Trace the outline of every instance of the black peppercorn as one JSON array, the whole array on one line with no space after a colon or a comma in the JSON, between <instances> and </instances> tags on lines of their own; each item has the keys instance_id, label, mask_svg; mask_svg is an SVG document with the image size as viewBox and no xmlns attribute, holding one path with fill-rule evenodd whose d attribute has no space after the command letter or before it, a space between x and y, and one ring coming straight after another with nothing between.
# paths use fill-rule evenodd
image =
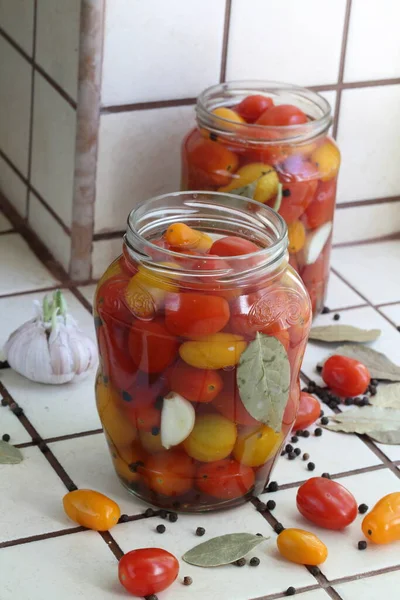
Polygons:
<instances>
[{"instance_id":1,"label":"black peppercorn","mask_svg":"<svg viewBox=\"0 0 400 600\"><path fill-rule=\"evenodd\" d=\"M307 438L310 436L310 432L307 430L306 430L302 432L302 437Z\"/></svg>"},{"instance_id":2,"label":"black peppercorn","mask_svg":"<svg viewBox=\"0 0 400 600\"><path fill-rule=\"evenodd\" d=\"M178 519L178 514L174 512L171 512L169 515L169 521L172 522L176 522Z\"/></svg>"},{"instance_id":3,"label":"black peppercorn","mask_svg":"<svg viewBox=\"0 0 400 600\"><path fill-rule=\"evenodd\" d=\"M297 457L296 456L295 452L290 452L288 455L288 459L291 460L293 460Z\"/></svg>"},{"instance_id":4,"label":"black peppercorn","mask_svg":"<svg viewBox=\"0 0 400 600\"><path fill-rule=\"evenodd\" d=\"M331 477L329 473L325 472L323 473L322 473L321 477L329 479L331 479Z\"/></svg>"},{"instance_id":5,"label":"black peppercorn","mask_svg":"<svg viewBox=\"0 0 400 600\"><path fill-rule=\"evenodd\" d=\"M143 461L136 461L136 462L129 464L129 469L131 472L136 473L138 468L139 467L144 466L144 465Z\"/></svg>"},{"instance_id":6,"label":"black peppercorn","mask_svg":"<svg viewBox=\"0 0 400 600\"><path fill-rule=\"evenodd\" d=\"M38 446L39 450L44 454L50 451L46 443L42 441L38 443Z\"/></svg>"},{"instance_id":7,"label":"black peppercorn","mask_svg":"<svg viewBox=\"0 0 400 600\"><path fill-rule=\"evenodd\" d=\"M276 505L276 502L273 500L269 500L266 505L266 506L268 510L272 510L275 509Z\"/></svg>"},{"instance_id":8,"label":"black peppercorn","mask_svg":"<svg viewBox=\"0 0 400 600\"><path fill-rule=\"evenodd\" d=\"M275 524L274 529L275 533L280 534L285 529L281 522L279 522Z\"/></svg>"},{"instance_id":9,"label":"black peppercorn","mask_svg":"<svg viewBox=\"0 0 400 600\"><path fill-rule=\"evenodd\" d=\"M318 437L322 436L323 432L324 431L320 428L316 428L314 432L314 434L317 438Z\"/></svg>"},{"instance_id":10,"label":"black peppercorn","mask_svg":"<svg viewBox=\"0 0 400 600\"><path fill-rule=\"evenodd\" d=\"M313 462L309 462L307 465L307 469L310 471L313 471L315 468L315 464Z\"/></svg>"},{"instance_id":11,"label":"black peppercorn","mask_svg":"<svg viewBox=\"0 0 400 600\"><path fill-rule=\"evenodd\" d=\"M145 600L158 600L158 596L154 594L152 594L148 596L145 596Z\"/></svg>"},{"instance_id":12,"label":"black peppercorn","mask_svg":"<svg viewBox=\"0 0 400 600\"><path fill-rule=\"evenodd\" d=\"M291 193L290 189L286 188L282 190L282 196L284 197L288 197L292 194Z\"/></svg>"},{"instance_id":13,"label":"black peppercorn","mask_svg":"<svg viewBox=\"0 0 400 600\"><path fill-rule=\"evenodd\" d=\"M358 549L361 550L365 550L367 547L367 542L365 541L359 541L358 544Z\"/></svg>"},{"instance_id":14,"label":"black peppercorn","mask_svg":"<svg viewBox=\"0 0 400 600\"><path fill-rule=\"evenodd\" d=\"M6 399L4 398L2 398L1 403L2 406L4 407L8 405L8 403Z\"/></svg>"},{"instance_id":15,"label":"black peppercorn","mask_svg":"<svg viewBox=\"0 0 400 600\"><path fill-rule=\"evenodd\" d=\"M320 417L321 419L324 415L324 411L322 409L320 412Z\"/></svg>"},{"instance_id":16,"label":"black peppercorn","mask_svg":"<svg viewBox=\"0 0 400 600\"><path fill-rule=\"evenodd\" d=\"M373 386L377 386L379 383L380 382L376 379L372 378L370 381L370 385Z\"/></svg>"},{"instance_id":17,"label":"black peppercorn","mask_svg":"<svg viewBox=\"0 0 400 600\"><path fill-rule=\"evenodd\" d=\"M327 425L329 422L329 418L324 416L324 417L321 418L321 424L323 425Z\"/></svg>"},{"instance_id":18,"label":"black peppercorn","mask_svg":"<svg viewBox=\"0 0 400 600\"><path fill-rule=\"evenodd\" d=\"M163 406L163 400L164 400L162 396L158 396L155 401L154 405L157 410L161 410Z\"/></svg>"},{"instance_id":19,"label":"black peppercorn","mask_svg":"<svg viewBox=\"0 0 400 600\"><path fill-rule=\"evenodd\" d=\"M291 442L293 443L297 443L298 441L298 437L294 435L294 436L291 437Z\"/></svg>"},{"instance_id":20,"label":"black peppercorn","mask_svg":"<svg viewBox=\"0 0 400 600\"><path fill-rule=\"evenodd\" d=\"M151 508L147 508L144 514L146 518L147 517L153 517L155 513L155 511Z\"/></svg>"},{"instance_id":21,"label":"black peppercorn","mask_svg":"<svg viewBox=\"0 0 400 600\"><path fill-rule=\"evenodd\" d=\"M280 455L283 456L286 454L285 450L283 450Z\"/></svg>"},{"instance_id":22,"label":"black peppercorn","mask_svg":"<svg viewBox=\"0 0 400 600\"><path fill-rule=\"evenodd\" d=\"M192 585L193 581L193 579L189 576L185 576L183 580L183 584L186 586L188 586Z\"/></svg>"},{"instance_id":23,"label":"black peppercorn","mask_svg":"<svg viewBox=\"0 0 400 600\"><path fill-rule=\"evenodd\" d=\"M297 430L296 433L297 436L300 437L302 436L303 432L303 430Z\"/></svg>"},{"instance_id":24,"label":"black peppercorn","mask_svg":"<svg viewBox=\"0 0 400 600\"><path fill-rule=\"evenodd\" d=\"M7 434L3 434L2 439L3 441L8 442L10 441L10 435L6 433Z\"/></svg>"},{"instance_id":25,"label":"black peppercorn","mask_svg":"<svg viewBox=\"0 0 400 600\"><path fill-rule=\"evenodd\" d=\"M156 531L161 534L165 532L166 530L166 529L165 525L161 524L159 524L158 526L157 524Z\"/></svg>"},{"instance_id":26,"label":"black peppercorn","mask_svg":"<svg viewBox=\"0 0 400 600\"><path fill-rule=\"evenodd\" d=\"M275 481L271 481L273 482L270 482L267 488L267 492L277 492L279 488L278 483Z\"/></svg>"},{"instance_id":27,"label":"black peppercorn","mask_svg":"<svg viewBox=\"0 0 400 600\"><path fill-rule=\"evenodd\" d=\"M123 391L122 394L122 399L126 402L131 402L132 400L132 396L127 391Z\"/></svg>"},{"instance_id":28,"label":"black peppercorn","mask_svg":"<svg viewBox=\"0 0 400 600\"><path fill-rule=\"evenodd\" d=\"M346 397L344 403L346 406L350 406L354 404L354 399L350 397Z\"/></svg>"},{"instance_id":29,"label":"black peppercorn","mask_svg":"<svg viewBox=\"0 0 400 600\"><path fill-rule=\"evenodd\" d=\"M368 510L369 506L363 503L358 506L358 512L361 514L365 514Z\"/></svg>"},{"instance_id":30,"label":"black peppercorn","mask_svg":"<svg viewBox=\"0 0 400 600\"><path fill-rule=\"evenodd\" d=\"M129 521L129 518L127 514L121 514L120 519L119 517L118 523L124 523Z\"/></svg>"},{"instance_id":31,"label":"black peppercorn","mask_svg":"<svg viewBox=\"0 0 400 600\"><path fill-rule=\"evenodd\" d=\"M262 502L259 502L257 506L257 511L260 512L264 512L266 509L266 504Z\"/></svg>"},{"instance_id":32,"label":"black peppercorn","mask_svg":"<svg viewBox=\"0 0 400 600\"><path fill-rule=\"evenodd\" d=\"M22 415L24 411L23 410L21 407L15 405L15 406L11 408L12 412L18 417Z\"/></svg>"},{"instance_id":33,"label":"black peppercorn","mask_svg":"<svg viewBox=\"0 0 400 600\"><path fill-rule=\"evenodd\" d=\"M294 450L294 454L297 456L299 456L301 453L301 449L299 448L295 448Z\"/></svg>"},{"instance_id":34,"label":"black peppercorn","mask_svg":"<svg viewBox=\"0 0 400 600\"><path fill-rule=\"evenodd\" d=\"M330 312L330 309L326 306L324 306L321 312L323 313L321 314L326 314Z\"/></svg>"},{"instance_id":35,"label":"black peppercorn","mask_svg":"<svg viewBox=\"0 0 400 600\"><path fill-rule=\"evenodd\" d=\"M160 432L160 428L157 426L156 426L151 429L151 432L153 436L157 436Z\"/></svg>"},{"instance_id":36,"label":"black peppercorn","mask_svg":"<svg viewBox=\"0 0 400 600\"><path fill-rule=\"evenodd\" d=\"M216 133L212 132L210 132L209 137L210 140L213 141L217 141L218 137Z\"/></svg>"},{"instance_id":37,"label":"black peppercorn","mask_svg":"<svg viewBox=\"0 0 400 600\"><path fill-rule=\"evenodd\" d=\"M377 391L377 390L376 386L372 385L370 385L369 391L371 396L372 396L376 395Z\"/></svg>"},{"instance_id":38,"label":"black peppercorn","mask_svg":"<svg viewBox=\"0 0 400 600\"><path fill-rule=\"evenodd\" d=\"M321 373L323 368L321 365L316 365L316 371L317 373Z\"/></svg>"},{"instance_id":39,"label":"black peppercorn","mask_svg":"<svg viewBox=\"0 0 400 600\"><path fill-rule=\"evenodd\" d=\"M201 527L197 527L196 531L196 535L198 536L202 536L204 535L206 531L205 528Z\"/></svg>"},{"instance_id":40,"label":"black peppercorn","mask_svg":"<svg viewBox=\"0 0 400 600\"><path fill-rule=\"evenodd\" d=\"M249 562L250 566L258 566L260 563L260 559L257 557L252 557Z\"/></svg>"},{"instance_id":41,"label":"black peppercorn","mask_svg":"<svg viewBox=\"0 0 400 600\"><path fill-rule=\"evenodd\" d=\"M295 595L296 591L294 587L292 586L288 587L285 593L286 596L291 596Z\"/></svg>"},{"instance_id":42,"label":"black peppercorn","mask_svg":"<svg viewBox=\"0 0 400 600\"><path fill-rule=\"evenodd\" d=\"M336 313L333 317L333 320L337 321L340 320L340 314Z\"/></svg>"},{"instance_id":43,"label":"black peppercorn","mask_svg":"<svg viewBox=\"0 0 400 600\"><path fill-rule=\"evenodd\" d=\"M293 446L291 444L287 444L285 447L285 451L288 453L292 452L293 450Z\"/></svg>"},{"instance_id":44,"label":"black peppercorn","mask_svg":"<svg viewBox=\"0 0 400 600\"><path fill-rule=\"evenodd\" d=\"M316 566L312 566L309 568L309 572L313 575L316 576L320 574L320 569Z\"/></svg>"},{"instance_id":45,"label":"black peppercorn","mask_svg":"<svg viewBox=\"0 0 400 600\"><path fill-rule=\"evenodd\" d=\"M246 564L246 560L245 558L241 558L237 560L234 564L239 567L241 567L245 565Z\"/></svg>"},{"instance_id":46,"label":"black peppercorn","mask_svg":"<svg viewBox=\"0 0 400 600\"><path fill-rule=\"evenodd\" d=\"M259 533L256 533L256 536L261 537L263 537L263 534Z\"/></svg>"},{"instance_id":47,"label":"black peppercorn","mask_svg":"<svg viewBox=\"0 0 400 600\"><path fill-rule=\"evenodd\" d=\"M160 509L159 516L163 519L167 519L168 515L168 512L166 510L162 509L161 511Z\"/></svg>"},{"instance_id":48,"label":"black peppercorn","mask_svg":"<svg viewBox=\"0 0 400 600\"><path fill-rule=\"evenodd\" d=\"M310 458L310 455L308 453L304 453L302 457L303 460L306 461Z\"/></svg>"}]
</instances>

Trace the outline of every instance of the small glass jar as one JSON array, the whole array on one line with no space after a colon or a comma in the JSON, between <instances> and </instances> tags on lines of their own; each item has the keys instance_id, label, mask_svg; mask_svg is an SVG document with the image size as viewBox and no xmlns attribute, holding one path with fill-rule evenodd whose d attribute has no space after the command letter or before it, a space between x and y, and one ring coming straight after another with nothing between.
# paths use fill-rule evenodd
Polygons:
<instances>
[{"instance_id":1,"label":"small glass jar","mask_svg":"<svg viewBox=\"0 0 400 600\"><path fill-rule=\"evenodd\" d=\"M288 262L286 225L278 214L262 204L236 196L220 193L179 192L155 198L138 206L130 214L121 256L112 263L98 284L95 299L95 320L100 356L100 366L96 384L97 406L116 471L122 483L131 493L156 506L190 512L198 512L234 506L261 492L269 480L272 468L294 423L299 403L299 372L311 321L311 306L303 283ZM264 356L266 363L278 354L283 358L268 379L269 391L261 387L261 406L275 413L263 422L241 398L244 383L251 400L260 363L255 364L260 357L257 343L266 343L272 353ZM170 233L182 227L182 223L198 234L201 244L171 246ZM211 244L226 244L227 235L237 248L216 256L207 253ZM250 368L240 366L251 347ZM283 389L277 406L276 386Z\"/></svg>"},{"instance_id":2,"label":"small glass jar","mask_svg":"<svg viewBox=\"0 0 400 600\"><path fill-rule=\"evenodd\" d=\"M220 84L207 89L199 96L196 109L197 125L184 139L182 150L182 168L181 189L220 191L249 196L278 210L288 224L290 263L301 276L311 297L314 316L323 309L327 287L337 180L340 163L340 153L335 143L327 133L331 123L331 113L329 103L315 92L296 86L272 82L243 81ZM243 119L240 115L242 101L250 95L271 99L274 105L292 105L302 110L307 122L287 126L265 125Z\"/></svg>"}]
</instances>

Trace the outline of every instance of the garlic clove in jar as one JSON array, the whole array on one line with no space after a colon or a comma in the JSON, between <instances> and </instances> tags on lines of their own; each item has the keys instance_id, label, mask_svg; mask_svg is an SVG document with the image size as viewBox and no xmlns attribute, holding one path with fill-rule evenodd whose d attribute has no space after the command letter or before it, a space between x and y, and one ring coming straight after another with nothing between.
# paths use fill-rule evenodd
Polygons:
<instances>
[{"instance_id":1,"label":"garlic clove in jar","mask_svg":"<svg viewBox=\"0 0 400 600\"><path fill-rule=\"evenodd\" d=\"M174 392L170 392L164 399L161 417L161 442L163 447L168 449L181 443L188 437L194 428L195 420L195 411L193 406L190 402L180 395Z\"/></svg>"}]
</instances>

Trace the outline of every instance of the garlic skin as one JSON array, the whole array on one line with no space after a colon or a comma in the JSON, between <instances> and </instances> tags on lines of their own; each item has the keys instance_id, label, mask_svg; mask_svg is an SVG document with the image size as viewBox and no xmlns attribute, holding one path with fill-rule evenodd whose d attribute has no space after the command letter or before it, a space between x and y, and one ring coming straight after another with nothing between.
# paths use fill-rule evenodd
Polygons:
<instances>
[{"instance_id":1,"label":"garlic skin","mask_svg":"<svg viewBox=\"0 0 400 600\"><path fill-rule=\"evenodd\" d=\"M60 384L83 379L97 365L98 359L97 348L93 341L80 330L75 320L67 311L66 303L60 290L56 290L51 301L46 296L42 305L36 301L37 316L23 324L11 334L5 345L4 350L9 365L18 373L33 381L48 384Z\"/></svg>"}]
</instances>

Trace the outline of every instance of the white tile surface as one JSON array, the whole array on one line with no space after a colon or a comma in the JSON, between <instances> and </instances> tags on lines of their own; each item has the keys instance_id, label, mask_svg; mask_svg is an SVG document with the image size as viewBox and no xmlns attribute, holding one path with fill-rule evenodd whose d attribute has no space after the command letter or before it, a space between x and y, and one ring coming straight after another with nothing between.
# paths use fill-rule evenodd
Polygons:
<instances>
[{"instance_id":1,"label":"white tile surface","mask_svg":"<svg viewBox=\"0 0 400 600\"><path fill-rule=\"evenodd\" d=\"M59 600L83 600L96 598L96 600L121 600L129 598L118 581L118 565L117 561L98 533L89 531L8 548L1 551L2 572L7 575L2 577L2 600L44 600L57 598ZM24 573L21 577L21 563Z\"/></svg>"},{"instance_id":2,"label":"white tile surface","mask_svg":"<svg viewBox=\"0 0 400 600\"><path fill-rule=\"evenodd\" d=\"M13 228L11 223L10 222L5 216L3 213L0 213L0 232L8 231Z\"/></svg>"},{"instance_id":3,"label":"white tile surface","mask_svg":"<svg viewBox=\"0 0 400 600\"><path fill-rule=\"evenodd\" d=\"M31 442L31 438L24 427L21 424L18 418L13 414L11 410L7 407L0 406L0 440L3 434L10 434L10 443L14 445L29 442ZM2 381L2 376L3 370L0 370L0 381Z\"/></svg>"},{"instance_id":4,"label":"white tile surface","mask_svg":"<svg viewBox=\"0 0 400 600\"><path fill-rule=\"evenodd\" d=\"M398 445L387 445L374 442L377 447L392 461L400 461L400 446Z\"/></svg>"},{"instance_id":5,"label":"white tile surface","mask_svg":"<svg viewBox=\"0 0 400 600\"><path fill-rule=\"evenodd\" d=\"M342 161L338 189L338 198L340 202L395 196L400 193L400 172L398 168L398 138L396 129L392 124L400 120L400 85L387 86L344 90L342 96L337 141L342 154ZM390 119L383 119L381 115L390 115Z\"/></svg>"},{"instance_id":6,"label":"white tile surface","mask_svg":"<svg viewBox=\"0 0 400 600\"><path fill-rule=\"evenodd\" d=\"M57 282L31 251L25 241L17 234L11 233L0 236L0 256L7 256L7 261L0 260L0 295L9 294L26 290L39 289L50 286L55 285Z\"/></svg>"},{"instance_id":7,"label":"white tile surface","mask_svg":"<svg viewBox=\"0 0 400 600\"><path fill-rule=\"evenodd\" d=\"M0 115L0 139L1 148L21 172L26 176L28 167L28 150L30 106L32 69L28 62L2 37L0 37Z\"/></svg>"},{"instance_id":8,"label":"white tile surface","mask_svg":"<svg viewBox=\"0 0 400 600\"><path fill-rule=\"evenodd\" d=\"M346 242L363 241L397 233L400 231L400 201L368 206L359 206L337 209L335 215L335 224L333 236L333 243L336 244Z\"/></svg>"},{"instance_id":9,"label":"white tile surface","mask_svg":"<svg viewBox=\"0 0 400 600\"><path fill-rule=\"evenodd\" d=\"M316 534L326 545L329 553L326 562L320 566L321 570L330 580L362 573L372 570L392 566L398 564L398 554L394 549L393 545L380 546L370 543L366 551L360 552L357 548L358 541L365 539L361 529L363 515L358 515L353 523L342 531L333 531L316 526L305 519L298 511L296 507L296 498L297 488L275 492L273 496L277 505L273 515L287 528L292 527L309 530ZM355 497L358 503L365 503L372 508L380 498L387 494L399 491L399 480L390 470L384 470L350 476L341 478L337 481L348 489ZM356 600L357 596L353 596L351 600Z\"/></svg>"},{"instance_id":10,"label":"white tile surface","mask_svg":"<svg viewBox=\"0 0 400 600\"><path fill-rule=\"evenodd\" d=\"M37 447L30 447L22 449L24 460L16 465L0 464L0 489L2 509L0 513L0 542L56 531L74 526L64 513L62 505L62 497L66 494L66 489L61 480Z\"/></svg>"},{"instance_id":11,"label":"white tile surface","mask_svg":"<svg viewBox=\"0 0 400 600\"><path fill-rule=\"evenodd\" d=\"M70 237L33 193L30 194L29 224L41 240L43 241L54 257L64 268L68 273L71 250L71 239Z\"/></svg>"},{"instance_id":12,"label":"white tile surface","mask_svg":"<svg viewBox=\"0 0 400 600\"><path fill-rule=\"evenodd\" d=\"M92 259L92 277L96 279L100 278L114 259L121 254L122 246L122 240L118 239L113 239L109 240L101 240L93 242Z\"/></svg>"},{"instance_id":13,"label":"white tile surface","mask_svg":"<svg viewBox=\"0 0 400 600\"><path fill-rule=\"evenodd\" d=\"M107 4L105 31L102 95L102 104L107 105L124 104L137 102L178 98L195 97L205 88L218 82L220 73L225 2L221 0L192 0L188 3L177 0L170 0L166 3L161 0L114 0Z\"/></svg>"},{"instance_id":14,"label":"white tile surface","mask_svg":"<svg viewBox=\"0 0 400 600\"><path fill-rule=\"evenodd\" d=\"M110 497L119 504L122 513L130 515L141 514L149 506L129 493L121 484L115 472L104 435L101 433L74 439L56 442L50 444L51 449L59 461L77 486L81 488L97 490ZM144 544L143 538L140 544Z\"/></svg>"},{"instance_id":15,"label":"white tile surface","mask_svg":"<svg viewBox=\"0 0 400 600\"><path fill-rule=\"evenodd\" d=\"M345 8L345 0L323 3L317 0L249 0L233 0L227 66L227 80L250 79L261 79L290 82L305 85L337 83L340 54ZM301 60L294 60L294 48L301 54Z\"/></svg>"},{"instance_id":16,"label":"white tile surface","mask_svg":"<svg viewBox=\"0 0 400 600\"><path fill-rule=\"evenodd\" d=\"M77 93L78 70L79 28L80 20L80 0L68 0L40 0L38 4L37 23L36 61L72 98L76 99Z\"/></svg>"},{"instance_id":17,"label":"white tile surface","mask_svg":"<svg viewBox=\"0 0 400 600\"><path fill-rule=\"evenodd\" d=\"M400 324L400 302L399 304L395 304L390 306L382 307L379 310L395 323L398 327Z\"/></svg>"},{"instance_id":18,"label":"white tile surface","mask_svg":"<svg viewBox=\"0 0 400 600\"><path fill-rule=\"evenodd\" d=\"M353 0L352 4L346 55L346 59L344 75L344 81L349 82L376 79L395 78L400 76L400 46L398 42L398 29L397 25L400 19L400 6L397 0L382 0L378 2L374 0ZM371 43L372 38L376 43Z\"/></svg>"},{"instance_id":19,"label":"white tile surface","mask_svg":"<svg viewBox=\"0 0 400 600\"><path fill-rule=\"evenodd\" d=\"M315 590L301 593L301 592L296 591L296 596L299 596L301 600L328 600L329 597L325 591L321 589L317 589Z\"/></svg>"},{"instance_id":20,"label":"white tile surface","mask_svg":"<svg viewBox=\"0 0 400 600\"><path fill-rule=\"evenodd\" d=\"M380 598L387 600L397 600L398 592L400 588L400 570L395 571L365 578L346 583L334 585L334 589L340 594L342 600L376 600Z\"/></svg>"},{"instance_id":21,"label":"white tile surface","mask_svg":"<svg viewBox=\"0 0 400 600\"><path fill-rule=\"evenodd\" d=\"M337 248L332 251L331 262L333 267L363 295L374 304L396 301L400 300L400 278L392 275L398 273L400 256L400 241L389 241L351 247Z\"/></svg>"},{"instance_id":22,"label":"white tile surface","mask_svg":"<svg viewBox=\"0 0 400 600\"><path fill-rule=\"evenodd\" d=\"M177 523L166 524L167 530L162 537L162 547L171 552L179 559L183 553L203 541L222 534L238 532L249 532L260 533L271 538L251 552L248 557L257 556L262 560L260 566L254 569L248 566L233 569L231 565L222 566L207 572L203 569L181 562L180 576L172 586L162 594L162 600L188 600L188 590L180 583L183 576L191 576L194 580L189 592L191 600L200 600L206 598L210 600L242 600L285 591L289 585L300 587L315 584L315 580L303 566L295 565L281 558L277 552L275 540L276 536L271 527L252 505L248 505L222 513L199 515L180 515ZM125 552L142 546L145 539L147 546L160 546L160 536L155 530L155 526L161 521L157 519L146 519L132 523L122 524L113 529L113 536ZM203 526L207 533L200 539L194 534L197 526Z\"/></svg>"},{"instance_id":23,"label":"white tile surface","mask_svg":"<svg viewBox=\"0 0 400 600\"><path fill-rule=\"evenodd\" d=\"M0 0L0 25L13 40L26 52L31 56L32 55L33 35L34 5L34 0Z\"/></svg>"},{"instance_id":24,"label":"white tile surface","mask_svg":"<svg viewBox=\"0 0 400 600\"><path fill-rule=\"evenodd\" d=\"M157 195L179 189L180 167L180 148L183 137L194 124L194 106L186 106L108 114L101 116L98 165L97 164L97 194L95 210L95 232L125 229L128 213L136 204Z\"/></svg>"},{"instance_id":25,"label":"white tile surface","mask_svg":"<svg viewBox=\"0 0 400 600\"><path fill-rule=\"evenodd\" d=\"M385 353L395 363L400 364L400 355L399 334L393 326L389 323L376 311L370 307L361 307L340 312L341 317L339 323L342 324L348 324L367 329L377 328L382 331L381 337L370 345L375 350ZM312 379L320 382L321 380L315 371L316 364L335 351L336 344L309 342L307 346L302 366L302 370ZM315 320L313 324L316 326L332 324L334 323L332 314L321 314Z\"/></svg>"},{"instance_id":26,"label":"white tile surface","mask_svg":"<svg viewBox=\"0 0 400 600\"><path fill-rule=\"evenodd\" d=\"M32 184L44 198L67 226L71 226L72 212L73 180L75 152L75 133L76 117L74 109L54 90L40 74L36 73L35 78L35 92L33 126L32 171Z\"/></svg>"},{"instance_id":27,"label":"white tile surface","mask_svg":"<svg viewBox=\"0 0 400 600\"><path fill-rule=\"evenodd\" d=\"M335 273L331 272L329 278L327 298L326 301L326 305L332 310L345 307L365 304L365 301L338 277Z\"/></svg>"},{"instance_id":28,"label":"white tile surface","mask_svg":"<svg viewBox=\"0 0 400 600\"><path fill-rule=\"evenodd\" d=\"M26 217L27 191L27 187L6 162L0 157L0 191L22 217Z\"/></svg>"},{"instance_id":29,"label":"white tile surface","mask_svg":"<svg viewBox=\"0 0 400 600\"><path fill-rule=\"evenodd\" d=\"M79 290L90 304L93 304L93 300L95 291L97 286L96 284L91 284L83 286L82 286L78 288Z\"/></svg>"}]
</instances>

